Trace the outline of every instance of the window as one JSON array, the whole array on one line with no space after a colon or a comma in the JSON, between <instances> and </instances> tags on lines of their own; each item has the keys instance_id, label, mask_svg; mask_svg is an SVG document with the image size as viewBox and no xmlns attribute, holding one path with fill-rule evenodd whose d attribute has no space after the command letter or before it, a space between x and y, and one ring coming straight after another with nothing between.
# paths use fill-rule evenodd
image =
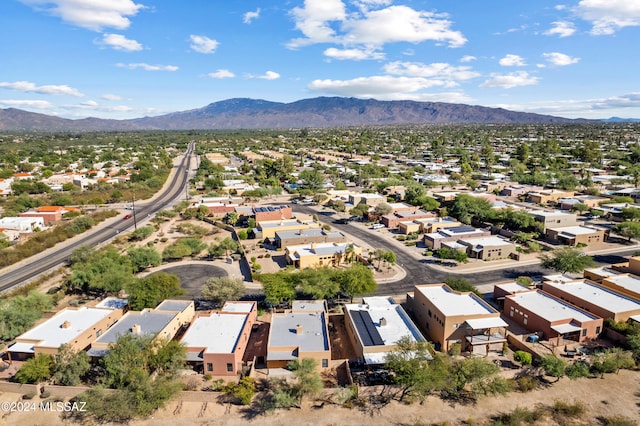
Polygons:
<instances>
[{"instance_id":1,"label":"window","mask_svg":"<svg viewBox=\"0 0 640 426\"><path fill-rule=\"evenodd\" d=\"M209 372L213 371L213 364L211 363L207 363L207 371L211 371Z\"/></svg>"},{"instance_id":2,"label":"window","mask_svg":"<svg viewBox=\"0 0 640 426\"><path fill-rule=\"evenodd\" d=\"M322 359L322 368L328 368L328 359Z\"/></svg>"},{"instance_id":3,"label":"window","mask_svg":"<svg viewBox=\"0 0 640 426\"><path fill-rule=\"evenodd\" d=\"M103 333L101 329L99 330L97 330L96 335L96 337L100 337L102 334Z\"/></svg>"},{"instance_id":4,"label":"window","mask_svg":"<svg viewBox=\"0 0 640 426\"><path fill-rule=\"evenodd\" d=\"M227 363L227 372L232 372L233 370L233 364L231 363Z\"/></svg>"},{"instance_id":5,"label":"window","mask_svg":"<svg viewBox=\"0 0 640 426\"><path fill-rule=\"evenodd\" d=\"M528 321L528 318L526 317L524 317L523 321L524 325L527 325Z\"/></svg>"},{"instance_id":6,"label":"window","mask_svg":"<svg viewBox=\"0 0 640 426\"><path fill-rule=\"evenodd\" d=\"M587 334L587 331L588 330L584 329L582 331L582 335L584 338Z\"/></svg>"},{"instance_id":7,"label":"window","mask_svg":"<svg viewBox=\"0 0 640 426\"><path fill-rule=\"evenodd\" d=\"M601 330L600 326L597 326L596 329L596 334L600 334Z\"/></svg>"}]
</instances>

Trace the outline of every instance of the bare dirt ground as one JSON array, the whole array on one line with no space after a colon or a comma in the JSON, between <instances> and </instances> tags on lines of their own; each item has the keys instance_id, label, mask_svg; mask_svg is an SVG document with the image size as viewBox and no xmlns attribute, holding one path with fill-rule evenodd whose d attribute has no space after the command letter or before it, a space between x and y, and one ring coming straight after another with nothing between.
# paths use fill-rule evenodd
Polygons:
<instances>
[{"instance_id":1,"label":"bare dirt ground","mask_svg":"<svg viewBox=\"0 0 640 426\"><path fill-rule=\"evenodd\" d=\"M212 394L203 393L199 401L175 400L154 414L152 418L132 422L131 426L180 425L245 425L249 424L270 426L283 425L426 425L437 424L462 425L491 425L493 416L511 412L517 407L533 408L540 402L551 406L557 399L572 403L580 400L586 407L586 413L578 419L574 419L564 424L581 425L601 425L603 418L619 415L637 422L640 417L640 372L623 370L618 374L609 374L603 379L581 379L574 381L564 378L548 387L527 393L513 393L503 396L483 398L474 405L452 405L432 396L422 404L403 405L395 401L375 412L364 412L356 408L349 409L326 403L320 408L309 403L301 409L281 410L270 414L253 417L245 413L241 407L217 404ZM13 425L47 425L70 424L62 422L56 413L36 412L32 413L12 413L1 418L0 424ZM4 393L0 395L1 401L16 401L21 395ZM535 424L552 425L559 424L548 418Z\"/></svg>"}]
</instances>

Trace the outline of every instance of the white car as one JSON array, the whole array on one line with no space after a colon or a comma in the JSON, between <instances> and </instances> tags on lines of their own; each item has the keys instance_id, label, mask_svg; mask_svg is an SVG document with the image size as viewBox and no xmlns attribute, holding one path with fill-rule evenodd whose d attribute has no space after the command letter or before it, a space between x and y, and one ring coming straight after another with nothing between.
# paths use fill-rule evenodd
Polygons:
<instances>
[{"instance_id":1,"label":"white car","mask_svg":"<svg viewBox=\"0 0 640 426\"><path fill-rule=\"evenodd\" d=\"M376 223L376 224L371 225L370 229L380 229L385 227L386 226L380 223Z\"/></svg>"}]
</instances>

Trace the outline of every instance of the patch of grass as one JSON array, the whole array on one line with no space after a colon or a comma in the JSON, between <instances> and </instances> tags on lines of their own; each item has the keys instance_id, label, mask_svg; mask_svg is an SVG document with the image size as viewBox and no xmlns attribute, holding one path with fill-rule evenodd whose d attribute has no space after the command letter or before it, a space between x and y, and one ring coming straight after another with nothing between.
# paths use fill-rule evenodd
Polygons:
<instances>
[{"instance_id":1,"label":"patch of grass","mask_svg":"<svg viewBox=\"0 0 640 426\"><path fill-rule=\"evenodd\" d=\"M635 426L639 425L637 421L628 417L620 415L614 415L616 416L602 417L598 417L598 419L602 425L607 426Z\"/></svg>"},{"instance_id":2,"label":"patch of grass","mask_svg":"<svg viewBox=\"0 0 640 426\"><path fill-rule=\"evenodd\" d=\"M494 418L493 426L509 426L532 425L541 420L545 417L545 410L539 407L530 408L517 407L511 412L502 414Z\"/></svg>"}]
</instances>

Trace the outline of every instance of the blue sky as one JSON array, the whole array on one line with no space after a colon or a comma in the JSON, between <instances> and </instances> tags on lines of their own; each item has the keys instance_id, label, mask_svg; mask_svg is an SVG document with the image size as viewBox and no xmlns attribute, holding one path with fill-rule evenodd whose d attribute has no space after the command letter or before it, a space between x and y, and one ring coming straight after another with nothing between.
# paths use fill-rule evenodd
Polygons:
<instances>
[{"instance_id":1,"label":"blue sky","mask_svg":"<svg viewBox=\"0 0 640 426\"><path fill-rule=\"evenodd\" d=\"M320 96L338 96L392 100L400 99L462 103L575 118L640 117L640 0L570 0L566 1L466 0L286 0L282 1L230 0L0 0L0 59L0 108L16 108L63 117L137 118L202 107L212 102L238 97L287 102Z\"/></svg>"}]
</instances>

